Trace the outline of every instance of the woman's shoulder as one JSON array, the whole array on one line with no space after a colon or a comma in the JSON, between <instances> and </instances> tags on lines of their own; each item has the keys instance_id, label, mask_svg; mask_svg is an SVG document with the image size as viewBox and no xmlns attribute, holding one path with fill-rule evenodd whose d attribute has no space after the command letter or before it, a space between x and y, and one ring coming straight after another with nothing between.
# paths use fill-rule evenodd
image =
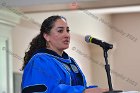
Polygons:
<instances>
[{"instance_id":1,"label":"woman's shoulder","mask_svg":"<svg viewBox=\"0 0 140 93\"><path fill-rule=\"evenodd\" d=\"M29 61L25 68L38 68L38 67L42 68L46 68L47 65L48 67L54 65L54 61L53 63L52 60L49 55L48 55L45 53L38 53L34 55Z\"/></svg>"},{"instance_id":2,"label":"woman's shoulder","mask_svg":"<svg viewBox=\"0 0 140 93\"><path fill-rule=\"evenodd\" d=\"M48 55L45 53L39 53L35 54L29 61L29 64L39 65L50 64L53 62L50 62L52 58Z\"/></svg>"},{"instance_id":3,"label":"woman's shoulder","mask_svg":"<svg viewBox=\"0 0 140 93\"><path fill-rule=\"evenodd\" d=\"M46 53L38 53L34 55L31 59L32 60L40 59L44 59L44 60L52 57Z\"/></svg>"}]
</instances>

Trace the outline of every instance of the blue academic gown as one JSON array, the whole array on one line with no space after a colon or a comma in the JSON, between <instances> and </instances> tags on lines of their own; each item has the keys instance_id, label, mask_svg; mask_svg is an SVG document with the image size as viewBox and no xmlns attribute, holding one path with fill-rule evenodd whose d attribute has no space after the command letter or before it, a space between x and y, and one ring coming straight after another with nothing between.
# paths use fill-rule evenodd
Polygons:
<instances>
[{"instance_id":1,"label":"blue academic gown","mask_svg":"<svg viewBox=\"0 0 140 93\"><path fill-rule=\"evenodd\" d=\"M69 57L64 51L64 55L65 56L61 57L54 52L50 50L47 50L47 53L45 49L41 50L40 50L34 53L33 57L30 60L24 69L24 71L22 79L22 83L21 87L22 89L22 93L83 93L83 92L86 88L86 82L84 74L82 72L79 67L76 63L73 58ZM75 65L74 68L69 66L65 66L64 64L70 64ZM75 76L78 75L78 77L77 81L73 78L77 77ZM72 71L73 70L75 71Z\"/></svg>"}]
</instances>

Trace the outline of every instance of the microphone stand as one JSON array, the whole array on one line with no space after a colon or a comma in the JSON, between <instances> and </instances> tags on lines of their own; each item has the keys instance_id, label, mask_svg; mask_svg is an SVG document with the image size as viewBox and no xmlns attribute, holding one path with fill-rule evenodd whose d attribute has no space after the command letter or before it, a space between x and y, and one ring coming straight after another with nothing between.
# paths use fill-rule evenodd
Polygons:
<instances>
[{"instance_id":1,"label":"microphone stand","mask_svg":"<svg viewBox=\"0 0 140 93\"><path fill-rule=\"evenodd\" d=\"M108 81L109 91L103 92L106 93L119 93L123 91L121 90L113 90L111 79L110 70L110 65L108 63L108 53L107 53L109 49L112 49L113 47L114 46L105 42L101 42L103 43L99 45L103 48L105 61L106 65L105 63L105 68L107 76Z\"/></svg>"}]
</instances>

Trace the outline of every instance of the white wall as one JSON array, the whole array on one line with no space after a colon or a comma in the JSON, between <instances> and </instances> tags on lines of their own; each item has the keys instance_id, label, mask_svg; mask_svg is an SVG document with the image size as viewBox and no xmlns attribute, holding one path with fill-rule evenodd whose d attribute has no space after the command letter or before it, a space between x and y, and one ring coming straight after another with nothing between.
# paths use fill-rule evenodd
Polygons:
<instances>
[{"instance_id":1,"label":"white wall","mask_svg":"<svg viewBox=\"0 0 140 93\"><path fill-rule=\"evenodd\" d=\"M30 41L31 43L32 38L34 38L39 32L39 27L34 25L34 24L31 23L27 21L23 20L21 20L21 23L15 27L12 31L13 47L13 51L15 52L13 52L15 56L13 58L13 71L16 73L22 73L21 69L23 64L23 59L25 52L28 48Z\"/></svg>"},{"instance_id":2,"label":"white wall","mask_svg":"<svg viewBox=\"0 0 140 93\"><path fill-rule=\"evenodd\" d=\"M13 58L12 41L12 35L11 37L12 30L16 25L17 23L18 25L19 19L20 17L15 14L12 12L6 9L0 9L0 38L4 38L6 40L5 45L6 43L6 47L5 50L2 50L5 51L5 55L4 52L3 53L3 55L0 55L2 57L6 57L6 59L3 58L4 60L2 60L0 61L1 63L1 66L3 66L3 69L0 70L3 71L4 74L2 75L2 73L0 73L1 75L2 78L3 76L4 80L0 82L2 83L0 84L2 84L0 88L2 90L0 91L11 93L13 93L13 65L12 67L13 63L12 58ZM4 61L5 59L5 61L7 63L3 63L1 62L5 62ZM5 83L4 79L5 80L7 81ZM4 64L5 64L5 68L4 65ZM6 74L5 72L6 69ZM5 74L5 76L3 75ZM4 89L6 90L3 90Z\"/></svg>"},{"instance_id":3,"label":"white wall","mask_svg":"<svg viewBox=\"0 0 140 93\"><path fill-rule=\"evenodd\" d=\"M58 15L62 15L66 17L72 34L71 35L71 42L70 47L67 51L69 55L73 57L77 62L83 71L86 76L88 84L88 85L92 85L95 84L100 86L101 87L107 87L107 83L105 71L103 67L98 64L97 64L94 62L93 61L94 57L96 59L98 56L99 60L96 60L104 63L104 62L101 48L97 48L100 47L95 45L85 43L84 38L84 36L88 34L91 35L96 36L101 39L103 39L107 41L111 41L111 33L109 27L97 19L87 14L82 11L69 11L65 12L57 12L41 13L37 13L27 14L28 17L34 19L34 21L36 21L41 24L43 20L47 18L48 16L56 14ZM12 35L14 43L13 41L14 54L15 53L23 58L24 54L24 53L28 46L28 44L34 36L38 33L39 33L39 29L38 25L35 26L34 22L23 22L22 20L22 23L14 29ZM20 72L19 69L20 69L22 64L21 60L14 58L14 72ZM102 18L110 22L110 16L106 15L98 15L99 18ZM96 58L95 56L96 54Z\"/></svg>"},{"instance_id":4,"label":"white wall","mask_svg":"<svg viewBox=\"0 0 140 93\"><path fill-rule=\"evenodd\" d=\"M0 45L1 46L0 51L1 52L0 55L1 56L0 59L1 64L0 65L0 71L1 69L0 73L1 77L0 82L1 82L0 89L1 89L0 91L2 92L6 92L10 91L10 93L13 93L13 78L12 63L12 54L11 56L8 52L8 50L11 50L12 48L11 43L12 45L11 34L10 36L11 32L11 29L12 27L5 25L1 23L0 24L0 29L1 27L0 34L0 40L1 38L5 40L2 42L0 42L2 45ZM8 41L8 45L7 47L7 42L5 41ZM2 47L3 46L5 47Z\"/></svg>"},{"instance_id":5,"label":"white wall","mask_svg":"<svg viewBox=\"0 0 140 93\"><path fill-rule=\"evenodd\" d=\"M112 15L112 25L116 26L116 28L120 29L123 31L113 30L113 39L116 45L116 49L114 51L114 71L118 73L114 73L114 77L115 77L114 81L115 85L114 83L116 89L120 89L128 91L129 90L135 90L140 91L140 73L139 75L140 67L140 61L139 53L140 43L140 37L139 39L140 33L140 13L128 13L124 14L116 14ZM133 36L130 36L131 35Z\"/></svg>"}]
</instances>

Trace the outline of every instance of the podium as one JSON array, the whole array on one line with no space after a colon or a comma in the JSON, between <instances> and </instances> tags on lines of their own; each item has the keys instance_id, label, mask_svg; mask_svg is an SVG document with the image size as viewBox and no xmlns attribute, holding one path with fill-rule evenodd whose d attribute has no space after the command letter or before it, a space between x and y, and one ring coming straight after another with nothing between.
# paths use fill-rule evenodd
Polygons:
<instances>
[{"instance_id":1,"label":"podium","mask_svg":"<svg viewBox=\"0 0 140 93\"><path fill-rule=\"evenodd\" d=\"M127 91L125 92L120 92L123 93L140 93L140 91Z\"/></svg>"}]
</instances>

